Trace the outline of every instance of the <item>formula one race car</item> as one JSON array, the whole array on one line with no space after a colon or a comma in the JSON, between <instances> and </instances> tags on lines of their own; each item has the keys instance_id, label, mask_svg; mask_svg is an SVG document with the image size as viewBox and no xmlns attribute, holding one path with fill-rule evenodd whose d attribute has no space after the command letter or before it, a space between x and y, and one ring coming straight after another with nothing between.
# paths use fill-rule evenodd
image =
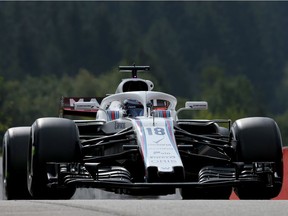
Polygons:
<instances>
[{"instance_id":1,"label":"formula one race car","mask_svg":"<svg viewBox=\"0 0 288 216\"><path fill-rule=\"evenodd\" d=\"M208 120L184 119L179 117L182 111L192 112L209 108L206 101L187 101L184 108L176 109L177 101L175 97L165 93L153 91L153 83L148 80L137 78L137 72L150 70L150 66L119 66L120 71L132 72L132 78L122 80L114 94L101 98L94 97L90 98L62 97L59 117L40 118L35 121L31 127L16 127L8 129L3 139L3 181L4 189L7 199L68 199L72 197L77 187L98 188L116 193L141 196L150 195L154 196L172 194L179 189L182 199L228 199L233 189L240 199L270 199L278 195L281 189L283 177L282 144L279 128L274 120L266 117L250 117L237 120L233 123L229 120ZM93 120L77 120L67 119L67 115L91 116Z\"/></svg>"}]
</instances>

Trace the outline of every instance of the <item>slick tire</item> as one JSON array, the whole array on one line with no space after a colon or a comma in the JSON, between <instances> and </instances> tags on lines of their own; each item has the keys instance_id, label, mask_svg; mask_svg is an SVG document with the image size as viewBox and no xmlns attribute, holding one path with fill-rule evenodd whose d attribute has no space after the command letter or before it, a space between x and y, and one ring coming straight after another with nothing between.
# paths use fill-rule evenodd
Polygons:
<instances>
[{"instance_id":1,"label":"slick tire","mask_svg":"<svg viewBox=\"0 0 288 216\"><path fill-rule=\"evenodd\" d=\"M235 139L237 143L236 146L236 160L240 162L247 164L254 162L275 162L275 172L274 176L278 176L280 180L273 185L273 187L268 187L263 185L255 186L254 184L250 186L244 184L239 186L235 188L235 192L240 199L270 199L276 197L280 192L282 185L283 178L282 143L280 131L278 126L276 122L272 119L264 117L253 117L236 120L232 127L232 133L233 139Z\"/></svg>"},{"instance_id":2,"label":"slick tire","mask_svg":"<svg viewBox=\"0 0 288 216\"><path fill-rule=\"evenodd\" d=\"M47 183L51 183L48 178L48 174L58 177L57 172L58 167L57 164L50 164L54 162L59 164L60 163L79 162L81 159L81 151L78 130L74 122L68 119L58 118L41 118L36 120L32 126L31 135L31 142L29 143L28 156L28 189L33 198L40 199L70 199L74 194L76 188L65 185L58 187L49 187Z\"/></svg>"},{"instance_id":3,"label":"slick tire","mask_svg":"<svg viewBox=\"0 0 288 216\"><path fill-rule=\"evenodd\" d=\"M27 187L27 162L28 146L29 144L31 127L15 127L7 130L4 136L2 149L3 153L2 163L3 173L2 178L4 197L9 200L24 199L30 199L31 197Z\"/></svg>"}]
</instances>

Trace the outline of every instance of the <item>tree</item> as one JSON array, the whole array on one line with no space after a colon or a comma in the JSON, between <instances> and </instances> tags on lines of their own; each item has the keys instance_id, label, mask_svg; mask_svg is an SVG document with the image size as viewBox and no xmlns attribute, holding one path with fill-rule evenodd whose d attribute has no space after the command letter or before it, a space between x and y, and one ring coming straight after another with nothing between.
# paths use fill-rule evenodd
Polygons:
<instances>
[{"instance_id":1,"label":"tree","mask_svg":"<svg viewBox=\"0 0 288 216\"><path fill-rule=\"evenodd\" d=\"M6 96L8 92L6 90L4 84L5 83L3 78L1 76L0 79L0 99L1 97L0 104L0 136L1 138L4 134L4 133L11 123L12 118L8 116L1 108L5 102L6 100Z\"/></svg>"},{"instance_id":2,"label":"tree","mask_svg":"<svg viewBox=\"0 0 288 216\"><path fill-rule=\"evenodd\" d=\"M224 73L223 69L216 67L209 67L204 69L201 73L202 77L201 82L201 90L202 88L201 97L202 99L208 101L209 105L209 109L212 114L215 118L226 118L234 120L244 117L256 115L260 113L260 108L255 98L254 90L251 83L244 75L232 76L228 76Z\"/></svg>"},{"instance_id":3,"label":"tree","mask_svg":"<svg viewBox=\"0 0 288 216\"><path fill-rule=\"evenodd\" d=\"M0 132L4 132L8 127L17 126L24 126L31 125L36 119L41 117L58 116L59 112L60 98L63 96L104 97L108 94L112 94L115 93L116 87L120 83L122 78L126 78L132 75L120 73L115 69L103 75L97 76L86 70L82 69L74 76L65 75L61 77L57 77L53 75L48 76L34 77L28 76L20 82L17 80L10 80L5 82L0 78L0 96L1 94L0 109L1 125ZM151 74L139 74L139 76L148 79L155 80ZM157 81L155 81L155 85L157 85Z\"/></svg>"}]
</instances>

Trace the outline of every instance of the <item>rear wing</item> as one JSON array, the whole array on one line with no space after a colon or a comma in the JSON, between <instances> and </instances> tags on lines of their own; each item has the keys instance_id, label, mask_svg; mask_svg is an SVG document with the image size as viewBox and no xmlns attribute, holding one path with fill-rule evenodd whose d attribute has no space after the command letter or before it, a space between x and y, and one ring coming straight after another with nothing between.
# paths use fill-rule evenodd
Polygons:
<instances>
[{"instance_id":1,"label":"rear wing","mask_svg":"<svg viewBox=\"0 0 288 216\"><path fill-rule=\"evenodd\" d=\"M60 104L59 117L63 117L67 115L79 116L88 117L94 117L96 118L97 111L99 110L99 106L104 97L62 97L60 101Z\"/></svg>"}]
</instances>

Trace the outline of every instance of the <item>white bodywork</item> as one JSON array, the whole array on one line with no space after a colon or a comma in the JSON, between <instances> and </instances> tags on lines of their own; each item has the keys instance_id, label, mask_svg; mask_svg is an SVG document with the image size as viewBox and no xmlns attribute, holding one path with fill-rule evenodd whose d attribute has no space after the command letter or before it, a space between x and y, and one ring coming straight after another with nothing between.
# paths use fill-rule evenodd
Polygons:
<instances>
[{"instance_id":1,"label":"white bodywork","mask_svg":"<svg viewBox=\"0 0 288 216\"><path fill-rule=\"evenodd\" d=\"M157 167L158 172L174 172L174 167L183 167L183 165L179 154L174 135L173 122L172 118L158 118L152 119L152 117L148 118L140 117L132 120L137 136L137 140L142 157L143 157L146 170L150 167Z\"/></svg>"},{"instance_id":2,"label":"white bodywork","mask_svg":"<svg viewBox=\"0 0 288 216\"><path fill-rule=\"evenodd\" d=\"M183 110L198 110L207 109L208 105L206 101L186 102L185 107L180 109L176 112L177 99L173 96L162 92L151 91L153 84L143 80L148 86L148 91L131 91L123 92L123 85L127 82L131 82L131 80L127 79L120 84L115 94L105 97L102 101L100 105L92 102L78 102L74 104L75 109L89 109L97 107L98 109L96 119L104 122L115 121L115 123L123 124L127 120L130 122L134 129L139 150L144 162L146 179L148 182L151 175L155 175L155 168L157 168L156 175L163 173L176 176L176 172L180 170L184 177L184 167L179 153L174 134L174 123L178 120L177 113ZM136 116L127 114L127 106L125 106L125 101L129 100L136 101L141 110ZM142 79L132 79L138 82ZM114 114L112 119L110 114ZM119 128L119 130L123 130L125 128ZM122 119L126 116L126 120Z\"/></svg>"}]
</instances>

